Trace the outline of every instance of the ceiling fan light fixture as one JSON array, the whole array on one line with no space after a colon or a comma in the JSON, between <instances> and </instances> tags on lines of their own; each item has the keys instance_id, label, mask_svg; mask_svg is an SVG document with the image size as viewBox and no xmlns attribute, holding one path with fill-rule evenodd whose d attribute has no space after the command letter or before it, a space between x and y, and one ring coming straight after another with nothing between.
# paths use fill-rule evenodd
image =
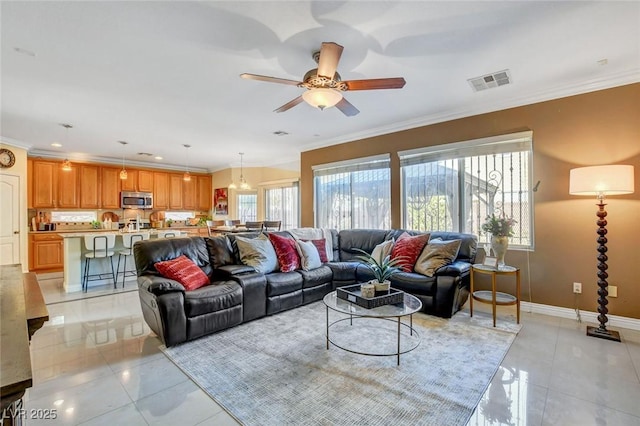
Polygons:
<instances>
[{"instance_id":1,"label":"ceiling fan light fixture","mask_svg":"<svg viewBox=\"0 0 640 426\"><path fill-rule=\"evenodd\" d=\"M341 92L335 89L327 88L312 88L303 93L302 96L303 100L313 107L323 110L334 106L341 101L343 97Z\"/></svg>"}]
</instances>

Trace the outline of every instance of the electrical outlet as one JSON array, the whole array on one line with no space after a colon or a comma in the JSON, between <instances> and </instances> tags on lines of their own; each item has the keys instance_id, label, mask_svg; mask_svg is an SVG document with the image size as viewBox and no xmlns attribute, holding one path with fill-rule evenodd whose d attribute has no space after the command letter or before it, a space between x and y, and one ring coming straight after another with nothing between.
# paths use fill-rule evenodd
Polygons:
<instances>
[{"instance_id":1,"label":"electrical outlet","mask_svg":"<svg viewBox=\"0 0 640 426\"><path fill-rule=\"evenodd\" d=\"M574 282L573 285L573 293L580 294L582 293L582 284L578 282Z\"/></svg>"},{"instance_id":2,"label":"electrical outlet","mask_svg":"<svg viewBox=\"0 0 640 426\"><path fill-rule=\"evenodd\" d=\"M608 285L608 293L609 297L615 298L618 297L618 291L617 286Z\"/></svg>"}]
</instances>

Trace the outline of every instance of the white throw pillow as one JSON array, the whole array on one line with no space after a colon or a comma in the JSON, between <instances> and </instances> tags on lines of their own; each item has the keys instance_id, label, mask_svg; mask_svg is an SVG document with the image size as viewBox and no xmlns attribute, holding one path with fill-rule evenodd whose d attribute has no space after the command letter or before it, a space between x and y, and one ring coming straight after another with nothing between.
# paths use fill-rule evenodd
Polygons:
<instances>
[{"instance_id":1,"label":"white throw pillow","mask_svg":"<svg viewBox=\"0 0 640 426\"><path fill-rule=\"evenodd\" d=\"M301 264L302 269L306 271L320 267L322 264L319 254L318 250L314 244L309 241L305 241L297 240L296 243L297 249L300 256Z\"/></svg>"},{"instance_id":2,"label":"white throw pillow","mask_svg":"<svg viewBox=\"0 0 640 426\"><path fill-rule=\"evenodd\" d=\"M394 243L394 239L391 239L377 245L372 251L371 256L375 259L380 263L390 254L393 248Z\"/></svg>"},{"instance_id":3,"label":"white throw pillow","mask_svg":"<svg viewBox=\"0 0 640 426\"><path fill-rule=\"evenodd\" d=\"M270 240L266 235L260 233L259 237L252 239L239 236L235 238L240 256L240 259L243 264L253 267L257 272L265 274L272 272L278 269L278 262L276 253Z\"/></svg>"}]
</instances>

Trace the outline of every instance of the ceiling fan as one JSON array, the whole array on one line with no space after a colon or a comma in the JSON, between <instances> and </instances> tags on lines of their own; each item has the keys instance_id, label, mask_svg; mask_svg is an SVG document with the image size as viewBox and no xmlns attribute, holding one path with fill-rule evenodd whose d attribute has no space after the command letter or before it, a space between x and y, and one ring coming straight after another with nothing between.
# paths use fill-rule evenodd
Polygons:
<instances>
[{"instance_id":1,"label":"ceiling fan","mask_svg":"<svg viewBox=\"0 0 640 426\"><path fill-rule=\"evenodd\" d=\"M359 113L359 110L343 97L342 92L350 90L398 89L403 87L406 83L403 77L393 78L370 79L342 81L336 70L343 50L343 46L330 42L323 42L320 51L313 54L313 59L317 62L318 67L307 72L301 81L245 73L240 75L241 78L296 86L307 89L303 94L274 110L276 112L284 112L304 101L321 110L334 106L347 116L353 116Z\"/></svg>"}]
</instances>

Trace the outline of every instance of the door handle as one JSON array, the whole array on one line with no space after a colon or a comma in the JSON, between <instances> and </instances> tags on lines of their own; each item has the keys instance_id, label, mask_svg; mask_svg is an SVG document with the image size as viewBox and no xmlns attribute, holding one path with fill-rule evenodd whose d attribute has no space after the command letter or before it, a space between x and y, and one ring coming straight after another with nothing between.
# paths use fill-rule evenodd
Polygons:
<instances>
[{"instance_id":1,"label":"door handle","mask_svg":"<svg viewBox=\"0 0 640 426\"><path fill-rule=\"evenodd\" d=\"M18 230L14 231L13 230L13 234L18 234L21 232Z\"/></svg>"}]
</instances>

